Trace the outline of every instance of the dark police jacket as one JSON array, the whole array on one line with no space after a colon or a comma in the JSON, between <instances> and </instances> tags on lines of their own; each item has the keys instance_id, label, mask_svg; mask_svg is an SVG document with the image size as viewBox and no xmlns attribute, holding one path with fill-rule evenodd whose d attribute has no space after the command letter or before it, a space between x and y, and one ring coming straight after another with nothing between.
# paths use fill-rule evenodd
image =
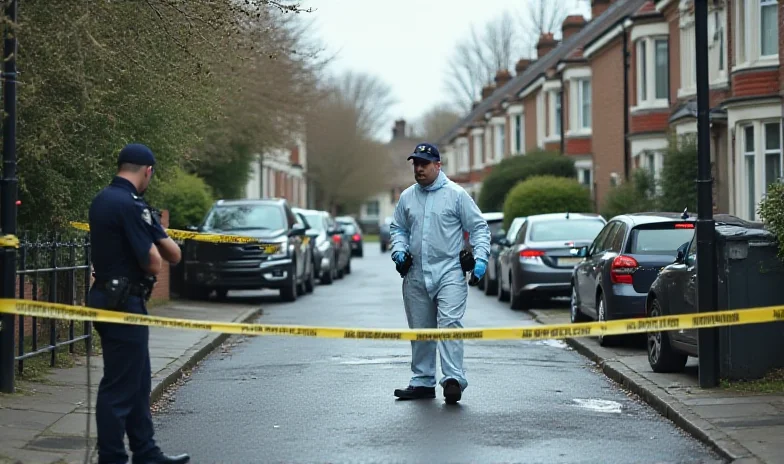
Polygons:
<instances>
[{"instance_id":1,"label":"dark police jacket","mask_svg":"<svg viewBox=\"0 0 784 464\"><path fill-rule=\"evenodd\" d=\"M111 183L97 194L93 200L89 210L90 237L92 252L92 262L96 280L104 280L116 277L127 277L131 283L140 283L147 272L143 269L149 262L149 249L154 242L168 236L160 224L153 219L146 203L142 200L132 182L116 175Z\"/></svg>"}]
</instances>

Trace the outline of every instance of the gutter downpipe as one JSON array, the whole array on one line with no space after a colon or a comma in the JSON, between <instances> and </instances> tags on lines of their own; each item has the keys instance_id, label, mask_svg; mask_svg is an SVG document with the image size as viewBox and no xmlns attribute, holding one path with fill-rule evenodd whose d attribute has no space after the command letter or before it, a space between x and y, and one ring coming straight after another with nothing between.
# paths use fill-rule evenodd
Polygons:
<instances>
[{"instance_id":1,"label":"gutter downpipe","mask_svg":"<svg viewBox=\"0 0 784 464\"><path fill-rule=\"evenodd\" d=\"M562 70L559 74L560 76L560 84L561 86L559 99L560 99L561 112L560 119L561 119L560 124L560 151L562 155L565 155L565 125L564 116L565 112L564 103L564 74Z\"/></svg>"},{"instance_id":2,"label":"gutter downpipe","mask_svg":"<svg viewBox=\"0 0 784 464\"><path fill-rule=\"evenodd\" d=\"M624 178L627 183L629 179L630 163L629 121L629 65L630 57L626 21L625 17L620 24L623 36L622 39L623 70L624 88L624 108L623 112L624 118Z\"/></svg>"}]
</instances>

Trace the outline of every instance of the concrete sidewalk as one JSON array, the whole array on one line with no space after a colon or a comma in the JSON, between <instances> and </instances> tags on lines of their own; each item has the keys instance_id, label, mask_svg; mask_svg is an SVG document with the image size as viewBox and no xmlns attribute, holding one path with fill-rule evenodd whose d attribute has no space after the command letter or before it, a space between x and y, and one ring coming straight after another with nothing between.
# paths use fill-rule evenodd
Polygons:
<instances>
[{"instance_id":1,"label":"concrete sidewalk","mask_svg":"<svg viewBox=\"0 0 784 464\"><path fill-rule=\"evenodd\" d=\"M653 372L649 364L644 346L610 348L600 347L594 338L576 338L565 340L570 346L599 365L606 375L641 397L659 412L696 437L714 448L732 463L779 463L784 461L784 395L744 393L735 392L719 387L712 389L700 389L698 380L697 361L691 357L684 373L676 374L658 374ZM543 324L569 324L569 310L532 310L536 320Z\"/></svg>"},{"instance_id":2,"label":"concrete sidewalk","mask_svg":"<svg viewBox=\"0 0 784 464\"><path fill-rule=\"evenodd\" d=\"M73 368L53 370L44 382L18 382L18 393L11 395L0 395L0 463L83 463L87 446L85 438L87 427L87 379L86 358L80 357ZM227 339L227 335L212 332L155 328L150 329L150 349L152 372L152 402L157 401L167 387L181 377L182 371L191 367ZM174 301L166 305L150 309L150 314L159 316L232 322L253 322L261 313L260 305L181 301ZM95 446L96 428L94 416L97 388L102 376L102 360L99 354L91 357L90 382L93 386L91 395L90 448ZM165 443L160 443L164 452L179 453ZM93 463L98 458L93 454Z\"/></svg>"}]
</instances>

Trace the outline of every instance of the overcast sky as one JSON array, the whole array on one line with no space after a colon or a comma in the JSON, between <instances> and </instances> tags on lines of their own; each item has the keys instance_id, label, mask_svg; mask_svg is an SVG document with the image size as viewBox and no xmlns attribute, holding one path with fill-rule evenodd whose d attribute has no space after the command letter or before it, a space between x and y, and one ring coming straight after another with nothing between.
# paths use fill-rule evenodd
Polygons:
<instances>
[{"instance_id":1,"label":"overcast sky","mask_svg":"<svg viewBox=\"0 0 784 464\"><path fill-rule=\"evenodd\" d=\"M392 88L394 95L399 102L391 111L387 129L381 131L385 138L389 136L393 119L402 118L413 122L431 107L450 98L443 83L448 60L457 42L469 33L472 22L480 27L506 10L514 12L516 18L523 10L524 0L303 0L302 6L317 8L315 12L308 14L315 16L316 30L331 52L338 52L338 57L332 67L336 70L349 69L374 73L384 79ZM590 7L582 6L571 12L590 14Z\"/></svg>"}]
</instances>

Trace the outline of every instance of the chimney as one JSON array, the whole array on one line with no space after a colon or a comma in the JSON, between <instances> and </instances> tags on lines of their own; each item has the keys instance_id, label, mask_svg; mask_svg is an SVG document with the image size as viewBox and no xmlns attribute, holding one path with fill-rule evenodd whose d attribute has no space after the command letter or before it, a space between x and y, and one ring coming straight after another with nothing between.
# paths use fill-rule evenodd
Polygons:
<instances>
[{"instance_id":1,"label":"chimney","mask_svg":"<svg viewBox=\"0 0 784 464\"><path fill-rule=\"evenodd\" d=\"M395 123L393 130L393 139L401 138L406 136L405 135L406 123L404 119L400 119L402 120L396 120Z\"/></svg>"},{"instance_id":2,"label":"chimney","mask_svg":"<svg viewBox=\"0 0 784 464\"><path fill-rule=\"evenodd\" d=\"M594 19L598 17L607 10L608 7L612 4L614 0L591 0L591 18Z\"/></svg>"},{"instance_id":3,"label":"chimney","mask_svg":"<svg viewBox=\"0 0 784 464\"><path fill-rule=\"evenodd\" d=\"M532 60L528 59L520 59L516 64L515 69L516 75L518 75L522 74L525 70L532 62Z\"/></svg>"},{"instance_id":4,"label":"chimney","mask_svg":"<svg viewBox=\"0 0 784 464\"><path fill-rule=\"evenodd\" d=\"M507 70L503 69L497 72L495 78L495 87L500 89L502 87L512 79L512 75Z\"/></svg>"},{"instance_id":5,"label":"chimney","mask_svg":"<svg viewBox=\"0 0 784 464\"><path fill-rule=\"evenodd\" d=\"M583 28L586 23L585 18L581 15L570 15L565 18L562 24L562 41L566 41L569 37L578 32Z\"/></svg>"},{"instance_id":6,"label":"chimney","mask_svg":"<svg viewBox=\"0 0 784 464\"><path fill-rule=\"evenodd\" d=\"M481 94L482 98L482 100L484 100L491 96L495 89L495 87L491 84L482 88Z\"/></svg>"},{"instance_id":7,"label":"chimney","mask_svg":"<svg viewBox=\"0 0 784 464\"><path fill-rule=\"evenodd\" d=\"M554 39L552 33L542 33L539 40L537 44L537 53L539 58L544 56L556 47L557 43Z\"/></svg>"}]
</instances>

